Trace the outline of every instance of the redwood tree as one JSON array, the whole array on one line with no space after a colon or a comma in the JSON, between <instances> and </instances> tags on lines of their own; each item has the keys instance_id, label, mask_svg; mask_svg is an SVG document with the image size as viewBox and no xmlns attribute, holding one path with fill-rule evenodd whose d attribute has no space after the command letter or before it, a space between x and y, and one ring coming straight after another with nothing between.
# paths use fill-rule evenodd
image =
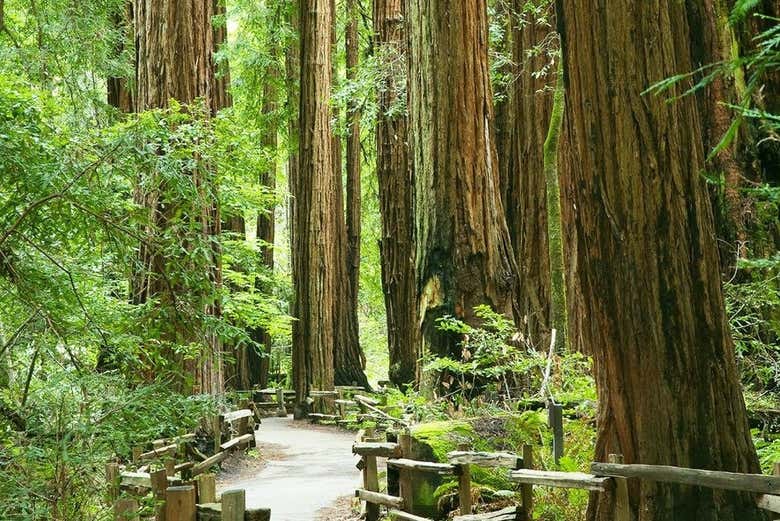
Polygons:
<instances>
[{"instance_id":1,"label":"redwood tree","mask_svg":"<svg viewBox=\"0 0 780 521\"><path fill-rule=\"evenodd\" d=\"M333 343L334 383L338 385L358 385L368 388L369 384L365 375L365 358L360 345L357 306L357 279L355 274L353 286L352 262L359 261L359 248L355 253L352 234L359 231L360 209L348 206L353 201L348 201L345 215L345 192L342 180L342 140L340 134L334 131L332 152L333 156L334 196L332 213L334 218L336 249L336 259L331 268L335 273L336 281L336 290L332 307L336 322L336 332ZM338 53L338 40L335 22L336 0L331 0L331 11L334 15L331 31L332 54ZM349 168L355 167L348 164L347 191L355 189L349 185L355 181L354 172L349 173ZM340 117L340 108L334 104L332 119L338 121ZM331 79L334 83L338 73L335 60L333 60L333 74ZM347 118L350 128L354 126L354 122L348 113ZM354 147L359 145L359 135L358 143L353 145L353 155L360 150ZM356 37L352 42L347 41L348 45L357 44ZM353 254L358 255L356 259L351 258Z\"/></svg>"},{"instance_id":2,"label":"redwood tree","mask_svg":"<svg viewBox=\"0 0 780 521\"><path fill-rule=\"evenodd\" d=\"M554 78L554 71L550 71L550 52L556 40L550 37L554 30L548 23L554 19L551 0L539 0L533 3L522 0L506 1L511 4L507 10L507 38L511 59L507 72L510 79L502 109L501 153L499 161L502 198L521 282L519 286L519 306L523 313L522 330L530 344L546 350L550 328L551 272L548 251L548 213L543 151L552 113ZM540 74L544 70L548 70L549 74Z\"/></svg>"},{"instance_id":3,"label":"redwood tree","mask_svg":"<svg viewBox=\"0 0 780 521\"><path fill-rule=\"evenodd\" d=\"M419 378L418 360L421 354L417 338L415 254L414 243L414 187L412 171L408 156L407 115L397 106L401 105L399 85L406 76L406 38L403 20L403 0L374 0L373 7L374 40L375 50L390 65L384 70L379 87L379 119L376 130L378 187L382 228L380 248L382 279L386 310L389 353L389 378L395 385L405 385L417 382Z\"/></svg>"},{"instance_id":4,"label":"redwood tree","mask_svg":"<svg viewBox=\"0 0 780 521\"><path fill-rule=\"evenodd\" d=\"M361 250L360 246L361 236L361 152L360 148L361 116L359 105L350 97L346 105L347 119L346 157L346 270L348 295L346 300L349 320L354 324L355 333L358 333L358 305ZM346 0L347 22L345 44L346 66L346 81L354 80L359 63L358 7L356 0ZM340 368L336 367L337 383L341 383L338 376ZM362 353L358 353L358 360L361 360ZM358 368L362 371L362 362Z\"/></svg>"},{"instance_id":5,"label":"redwood tree","mask_svg":"<svg viewBox=\"0 0 780 521\"><path fill-rule=\"evenodd\" d=\"M453 338L438 331L436 319L447 313L474 323L473 307L486 303L499 312L516 318L517 286L516 265L502 206L493 125L493 108L488 59L487 0L406 0L406 13L409 47L409 75L408 80L410 131L414 170L415 190L417 310L424 344L437 353L450 353L454 350Z\"/></svg>"},{"instance_id":6,"label":"redwood tree","mask_svg":"<svg viewBox=\"0 0 780 521\"><path fill-rule=\"evenodd\" d=\"M321 390L333 389L334 381L333 353L339 317L333 312L338 290L338 248L337 239L338 219L343 219L343 212L335 212L337 182L333 162L333 137L331 127L331 110L329 105L332 73L331 34L333 15L331 0L300 0L300 59L299 170L293 184L293 242L292 247L295 300L293 330L293 378L298 402L302 404L310 388Z\"/></svg>"},{"instance_id":7,"label":"redwood tree","mask_svg":"<svg viewBox=\"0 0 780 521\"><path fill-rule=\"evenodd\" d=\"M566 140L577 160L567 162L561 173L571 268L569 282L571 314L588 318L577 323L580 343L592 353L599 398L596 460L605 461L610 453L622 453L627 463L663 464L741 472L760 471L750 435L723 300L710 204L703 179L704 155L698 114L693 97L669 104L665 99L640 94L653 82L692 69L687 3L668 0L657 3L618 0L605 9L597 0L562 0L559 16L563 30L566 89ZM637 520L762 520L751 495L643 481L631 486L631 507ZM591 506L591 517L611 519L610 510L596 500Z\"/></svg>"},{"instance_id":8,"label":"redwood tree","mask_svg":"<svg viewBox=\"0 0 780 521\"><path fill-rule=\"evenodd\" d=\"M133 11L135 31L136 63L136 91L135 110L140 111L168 107L171 98L187 106L199 98L204 100L208 113L213 114L227 103L226 80L218 80L213 56L220 36L211 23L218 3L177 0L135 0ZM194 392L222 392L223 377L220 341L204 327L192 327L177 309L181 288L172 283L168 271L172 261L157 247L154 235L167 229L177 209L166 193L166 186L151 172L136 189L136 201L149 210L149 238L140 247L140 269L134 276L131 289L134 303L143 303L150 299L158 299L159 305L173 309L173 324L167 324L168 334L166 340L182 343L196 342L205 345L199 359L191 361L176 360L183 371L195 376ZM191 181L199 196L201 208L185 210L192 212L186 217L198 221L202 241L213 243L220 232L219 210L216 200L216 187L209 172L196 170L191 173ZM209 252L210 264L206 274L210 287L206 294L186 297L202 303L204 314L220 314L216 291L221 283L220 252L217 246ZM182 244L187 245L194 237L180 237ZM168 320L163 312L162 321ZM192 332L203 334L195 337Z\"/></svg>"}]
</instances>

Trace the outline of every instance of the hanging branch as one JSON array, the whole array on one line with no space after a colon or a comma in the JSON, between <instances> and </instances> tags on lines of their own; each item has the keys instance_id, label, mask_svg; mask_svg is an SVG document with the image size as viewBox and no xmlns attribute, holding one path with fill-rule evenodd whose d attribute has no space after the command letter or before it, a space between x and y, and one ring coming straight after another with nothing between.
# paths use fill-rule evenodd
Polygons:
<instances>
[{"instance_id":1,"label":"hanging branch","mask_svg":"<svg viewBox=\"0 0 780 521\"><path fill-rule=\"evenodd\" d=\"M26 218L33 212L40 207L53 200L63 198L72 187L83 177L92 170L101 164L107 159L119 148L119 143L109 151L88 165L80 172L64 185L62 189L56 192L40 198L25 208L16 220L0 237L0 245L2 245L17 229Z\"/></svg>"},{"instance_id":2,"label":"hanging branch","mask_svg":"<svg viewBox=\"0 0 780 521\"><path fill-rule=\"evenodd\" d=\"M40 307L35 312L28 317L16 330L5 344L0 349L0 356L4 355L7 350L14 345L20 336L29 324L38 316L40 312Z\"/></svg>"}]
</instances>

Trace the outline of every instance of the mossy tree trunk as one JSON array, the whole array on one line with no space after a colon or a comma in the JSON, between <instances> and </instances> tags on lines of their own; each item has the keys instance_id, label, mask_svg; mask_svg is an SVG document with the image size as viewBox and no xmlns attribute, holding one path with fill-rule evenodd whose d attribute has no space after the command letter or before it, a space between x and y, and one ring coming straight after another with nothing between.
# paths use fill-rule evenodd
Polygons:
<instances>
[{"instance_id":1,"label":"mossy tree trunk","mask_svg":"<svg viewBox=\"0 0 780 521\"><path fill-rule=\"evenodd\" d=\"M221 393L224 386L220 340L202 324L192 324L190 316L184 316L179 304L183 298L202 308L204 313L218 316L221 312L217 295L221 280L220 251L216 240L221 230L220 215L212 173L199 168L192 172L192 181L198 194L200 208L177 209L154 173L143 174L153 178L141 180L136 190L136 201L148 209L150 226L145 231L150 238L141 245L139 257L140 269L133 278L131 289L133 302L139 304L156 298L163 321L163 340L184 344L193 342L205 345L198 359L185 361L170 353L180 367L182 378L179 386L192 392ZM213 54L225 32L215 31L212 21L218 4L171 0L160 1L136 0L133 8L136 55L136 91L135 110L140 111L168 107L171 98L187 106L197 99L203 99L208 112L213 115L227 103L226 81L217 79ZM156 247L154 235L169 228L172 215L179 210L189 214L189 218L199 220L201 238L197 239L212 244L206 275L209 284L203 295L181 294L181 288L171 283L168 270L172 260ZM185 383L189 376L194 376L194 383L191 387ZM188 244L194 237L181 237L182 244Z\"/></svg>"},{"instance_id":2,"label":"mossy tree trunk","mask_svg":"<svg viewBox=\"0 0 780 521\"><path fill-rule=\"evenodd\" d=\"M560 137L565 107L565 91L562 66L559 66L556 82L548 133L543 146L543 167L545 180L548 254L550 277L549 326L555 333L555 350L560 353L567 347L567 307L565 282L564 249L562 230L561 201L558 166L558 155L560 151Z\"/></svg>"},{"instance_id":3,"label":"mossy tree trunk","mask_svg":"<svg viewBox=\"0 0 780 521\"><path fill-rule=\"evenodd\" d=\"M562 0L559 16L562 27L566 92L565 137L577 159L561 171L565 230L572 237L568 261L576 266L567 286L578 295L570 301L571 315L583 316L578 333L593 359L599 398L596 460L605 462L609 453L622 453L627 463L662 464L740 472L760 471L750 434L724 306L710 204L702 176L704 156L698 111L693 97L670 104L660 97L642 96L641 92L659 79L692 69L687 4L671 0L655 3L617 0L606 11L597 0ZM630 501L634 519L660 521L687 519L728 521L762 519L751 495L642 481L630 487ZM612 520L611 504L594 496L589 518ZM653 52L648 52L647 42L655 42Z\"/></svg>"},{"instance_id":4,"label":"mossy tree trunk","mask_svg":"<svg viewBox=\"0 0 780 521\"><path fill-rule=\"evenodd\" d=\"M517 268L501 201L493 122L493 106L488 59L487 1L406 0L406 13L409 48L409 107L411 146L413 157L415 189L417 312L422 341L435 354L459 355L453 336L438 331L436 319L448 313L475 324L474 306L485 304L510 317L517 319Z\"/></svg>"}]
</instances>

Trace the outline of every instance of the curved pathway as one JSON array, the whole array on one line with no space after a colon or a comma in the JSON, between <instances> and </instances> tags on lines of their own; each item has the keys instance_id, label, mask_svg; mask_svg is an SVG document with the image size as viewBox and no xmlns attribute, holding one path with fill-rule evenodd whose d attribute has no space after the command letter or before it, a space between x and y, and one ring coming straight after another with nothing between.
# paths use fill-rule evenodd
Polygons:
<instances>
[{"instance_id":1,"label":"curved pathway","mask_svg":"<svg viewBox=\"0 0 780 521\"><path fill-rule=\"evenodd\" d=\"M355 466L357 459L351 452L354 434L334 428L312 426L304 422L297 422L289 418L264 418L256 434L259 451L264 454L264 446L268 446L274 454L257 474L251 478L232 480L222 484L221 490L241 488L246 490L247 507L258 508L271 508L271 521L314 521L319 510L330 505L340 497L353 495L360 482L360 473Z\"/></svg>"}]
</instances>

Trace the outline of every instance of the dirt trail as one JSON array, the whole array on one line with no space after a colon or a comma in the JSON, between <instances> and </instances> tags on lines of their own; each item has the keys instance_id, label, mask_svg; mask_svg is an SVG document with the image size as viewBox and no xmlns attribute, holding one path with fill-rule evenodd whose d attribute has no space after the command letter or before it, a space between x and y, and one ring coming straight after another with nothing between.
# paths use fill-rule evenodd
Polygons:
<instances>
[{"instance_id":1,"label":"dirt trail","mask_svg":"<svg viewBox=\"0 0 780 521\"><path fill-rule=\"evenodd\" d=\"M333 504L340 497L353 495L360 482L360 474L355 466L357 459L351 452L354 434L332 428L312 426L307 423L296 422L289 418L265 418L257 431L258 449L267 460L265 465L250 477L229 478L220 484L220 490L243 488L246 492L247 507L271 508L272 521L315 521L318 511Z\"/></svg>"}]
</instances>

